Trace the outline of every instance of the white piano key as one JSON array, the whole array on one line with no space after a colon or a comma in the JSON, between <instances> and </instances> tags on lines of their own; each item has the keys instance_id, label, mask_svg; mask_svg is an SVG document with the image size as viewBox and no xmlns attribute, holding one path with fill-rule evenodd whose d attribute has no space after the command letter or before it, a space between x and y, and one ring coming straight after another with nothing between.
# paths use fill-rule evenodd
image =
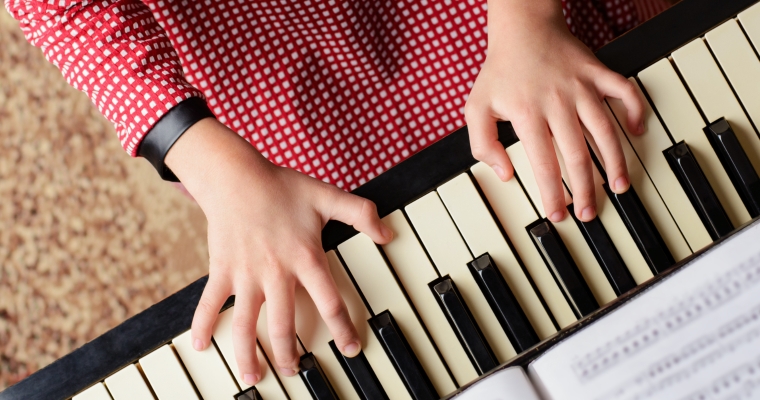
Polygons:
<instances>
[{"instance_id":1,"label":"white piano key","mask_svg":"<svg viewBox=\"0 0 760 400\"><path fill-rule=\"evenodd\" d=\"M525 228L539 218L518 181L514 179L503 183L489 166L481 162L473 166L471 170L503 228L516 250L559 326L563 328L575 322L576 318L573 312L527 232Z\"/></svg>"},{"instance_id":2,"label":"white piano key","mask_svg":"<svg viewBox=\"0 0 760 400\"><path fill-rule=\"evenodd\" d=\"M234 306L220 313L215 324L213 336L218 349L238 384L242 391L251 387L243 381L237 363L234 348L232 331ZM260 368L261 380L255 385L262 398L278 400L285 400L287 397L274 373L271 369L261 348L257 344L257 354Z\"/></svg>"},{"instance_id":3,"label":"white piano key","mask_svg":"<svg viewBox=\"0 0 760 400\"><path fill-rule=\"evenodd\" d=\"M267 318L266 302L261 308L256 329L258 341L264 353L271 362L273 366L272 370L274 371L286 392L291 399L307 399L311 398L311 394L303 381L299 375L287 376L280 373L277 367L269 336ZM305 353L299 343L295 344L300 356ZM296 312L296 320L300 317Z\"/></svg>"},{"instance_id":4,"label":"white piano key","mask_svg":"<svg viewBox=\"0 0 760 400\"><path fill-rule=\"evenodd\" d=\"M620 256L637 284L641 284L654 276L614 206L612 202L607 195L603 187L604 181L596 166L592 166L597 213L598 216ZM570 187L570 182L562 156L558 150L557 152L563 176L563 178ZM584 134L587 138L591 138L590 143L593 141L593 137L584 129Z\"/></svg>"},{"instance_id":5,"label":"white piano key","mask_svg":"<svg viewBox=\"0 0 760 400\"><path fill-rule=\"evenodd\" d=\"M572 217L568 215L563 221L551 223L557 231L600 306L608 303L616 298L614 291L577 225ZM511 145L507 150L516 172L527 191L533 203L539 211L545 217L537 184L535 180L534 173L521 142ZM570 204L571 200L569 193L565 192L566 201ZM560 158L560 152L556 152Z\"/></svg>"},{"instance_id":6,"label":"white piano key","mask_svg":"<svg viewBox=\"0 0 760 400\"><path fill-rule=\"evenodd\" d=\"M437 193L432 192L413 202L405 208L411 222L441 275L449 275L455 283L487 341L500 363L506 362L517 354L516 353L487 301L469 270L467 264L474 258L461 237Z\"/></svg>"},{"instance_id":7,"label":"white piano key","mask_svg":"<svg viewBox=\"0 0 760 400\"><path fill-rule=\"evenodd\" d=\"M409 394L382 346L375 336L367 322L371 317L361 298L343 265L334 251L328 251L327 256L330 270L338 288L349 310L351 320L355 322L362 344L362 350L384 390L390 399L411 399ZM375 289L383 290L382 286Z\"/></svg>"},{"instance_id":8,"label":"white piano key","mask_svg":"<svg viewBox=\"0 0 760 400\"><path fill-rule=\"evenodd\" d=\"M135 364L131 364L116 373L105 379L105 384L114 400L154 400L154 397L151 393L146 382Z\"/></svg>"},{"instance_id":9,"label":"white piano key","mask_svg":"<svg viewBox=\"0 0 760 400\"><path fill-rule=\"evenodd\" d=\"M442 200L472 253L476 257L488 252L496 264L529 320L533 328L541 340L557 332L549 316L499 229L482 200L468 174L464 173L441 186L437 190Z\"/></svg>"},{"instance_id":10,"label":"white piano key","mask_svg":"<svg viewBox=\"0 0 760 400\"><path fill-rule=\"evenodd\" d=\"M428 283L438 278L437 274L401 210L397 210L383 218L383 222L394 232L394 238L389 244L383 245L383 250L418 313L426 326L433 328L428 331L439 350L457 382L462 385L477 378L477 372L471 363L461 361L467 359L467 355L430 290Z\"/></svg>"},{"instance_id":11,"label":"white piano key","mask_svg":"<svg viewBox=\"0 0 760 400\"><path fill-rule=\"evenodd\" d=\"M692 253L685 239L650 178L630 143L616 121L613 126L620 141L626 161L629 178L631 184L664 241L675 261L679 261ZM604 160L593 139L589 141L604 169ZM610 104L614 102L618 108L623 111L624 107L619 99L609 99ZM605 111L614 122L615 117L609 107L605 107ZM627 114L621 122L622 126L627 126Z\"/></svg>"},{"instance_id":12,"label":"white piano key","mask_svg":"<svg viewBox=\"0 0 760 400\"><path fill-rule=\"evenodd\" d=\"M298 311L298 317L296 321L296 331L306 351L313 353L339 399L360 399L328 343L333 339L327 327L308 293L302 287L296 289L296 307ZM366 321L354 321L354 325L366 324Z\"/></svg>"},{"instance_id":13,"label":"white piano key","mask_svg":"<svg viewBox=\"0 0 760 400\"><path fill-rule=\"evenodd\" d=\"M667 127L676 142L686 141L734 226L738 226L750 220L750 216L748 212L711 145L702 130L706 125L671 64L669 59L663 59L640 72L638 76Z\"/></svg>"},{"instance_id":14,"label":"white piano key","mask_svg":"<svg viewBox=\"0 0 760 400\"><path fill-rule=\"evenodd\" d=\"M159 400L178 400L199 399L192 385L170 345L165 345L140 359L139 363L151 387Z\"/></svg>"},{"instance_id":15,"label":"white piano key","mask_svg":"<svg viewBox=\"0 0 760 400\"><path fill-rule=\"evenodd\" d=\"M635 150L641 162L690 247L694 252L712 243L711 238L676 177L673 173L665 157L662 152L673 144L648 102L644 101L646 133L639 135L634 135L627 131L627 111L620 100L614 99L609 99L609 105L623 128L630 143ZM659 230L661 225L657 225L661 220L661 216L650 214ZM630 79L640 92L640 87L634 79ZM646 208L651 212L656 209Z\"/></svg>"},{"instance_id":16,"label":"white piano key","mask_svg":"<svg viewBox=\"0 0 760 400\"><path fill-rule=\"evenodd\" d=\"M747 35L756 48L760 47L760 3L758 3L738 14L738 19Z\"/></svg>"},{"instance_id":17,"label":"white piano key","mask_svg":"<svg viewBox=\"0 0 760 400\"><path fill-rule=\"evenodd\" d=\"M679 69L694 70L688 77L682 72L688 84L708 118L710 123L721 117L726 117L756 171L760 172L760 140L721 73L703 42L695 41L673 55ZM707 42L715 55L744 107L755 124L760 124L760 62L741 29L735 20L730 20L705 35ZM748 33L760 32L760 14L756 18L754 12L747 10L739 16ZM682 68L679 58L685 60ZM750 9L760 9L755 6Z\"/></svg>"},{"instance_id":18,"label":"white piano key","mask_svg":"<svg viewBox=\"0 0 760 400\"><path fill-rule=\"evenodd\" d=\"M191 331L187 331L173 339L172 343L187 371L204 400L227 400L240 391L213 343L203 351L197 351L193 348Z\"/></svg>"},{"instance_id":19,"label":"white piano key","mask_svg":"<svg viewBox=\"0 0 760 400\"><path fill-rule=\"evenodd\" d=\"M338 246L338 252L342 257L369 305L376 314L386 310L390 311L437 391L442 395L452 392L457 388L454 384L420 323L375 244L368 236L360 233Z\"/></svg>"},{"instance_id":20,"label":"white piano key","mask_svg":"<svg viewBox=\"0 0 760 400\"><path fill-rule=\"evenodd\" d=\"M703 39L697 39L673 52L673 59L697 102L707 118L707 122L714 122L721 117L725 117L731 125L736 136L755 170L760 174L760 140L741 106L731 90L707 47ZM755 78L753 81L755 88L753 95L760 96L760 82ZM734 49L730 50L731 57L735 57L742 49ZM746 50L753 51L746 45ZM756 61L757 65L760 66L760 62ZM732 45L737 46L733 40Z\"/></svg>"},{"instance_id":21,"label":"white piano key","mask_svg":"<svg viewBox=\"0 0 760 400\"><path fill-rule=\"evenodd\" d=\"M111 397L103 384L99 382L77 395L73 397L73 400L111 400Z\"/></svg>"}]
</instances>

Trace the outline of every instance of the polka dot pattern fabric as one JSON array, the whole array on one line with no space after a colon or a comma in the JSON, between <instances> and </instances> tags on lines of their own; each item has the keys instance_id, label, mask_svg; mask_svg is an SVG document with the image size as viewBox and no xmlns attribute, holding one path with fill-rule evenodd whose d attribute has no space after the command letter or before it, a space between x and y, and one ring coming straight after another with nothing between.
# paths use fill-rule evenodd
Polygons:
<instances>
[{"instance_id":1,"label":"polka dot pattern fabric","mask_svg":"<svg viewBox=\"0 0 760 400\"><path fill-rule=\"evenodd\" d=\"M8 10L19 20L29 42L42 48L48 59L59 67L70 84L88 94L103 114L114 123L125 150L134 156L142 136L172 107L190 96L204 97L219 120L242 136L275 164L290 167L349 190L358 186L463 125L463 106L487 52L486 2L482 0L439 1L407 0L365 2L313 0L201 0L197 1L167 0L35 1L5 0ZM570 31L594 49L640 22L638 2L658 2L663 0L619 0L597 1L563 0L563 8Z\"/></svg>"},{"instance_id":2,"label":"polka dot pattern fabric","mask_svg":"<svg viewBox=\"0 0 760 400\"><path fill-rule=\"evenodd\" d=\"M62 0L36 1L6 0L6 8L18 20L27 40L32 44L41 48L48 60L59 68L69 84L86 93L104 116L114 124L122 145L130 155L135 156L141 139L166 112L181 101L194 96L199 97L204 95L184 79L181 62L171 44L147 7L138 1L103 0L99 1L78 1Z\"/></svg>"}]
</instances>

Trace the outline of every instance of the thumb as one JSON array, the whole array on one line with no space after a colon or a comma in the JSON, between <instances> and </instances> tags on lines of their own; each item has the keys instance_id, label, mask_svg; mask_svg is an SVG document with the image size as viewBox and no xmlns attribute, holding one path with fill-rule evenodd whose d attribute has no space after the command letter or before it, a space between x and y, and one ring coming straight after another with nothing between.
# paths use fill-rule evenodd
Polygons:
<instances>
[{"instance_id":1,"label":"thumb","mask_svg":"<svg viewBox=\"0 0 760 400\"><path fill-rule=\"evenodd\" d=\"M371 201L335 188L335 196L331 200L331 211L328 218L340 221L352 226L358 231L367 235L376 243L381 244L385 244L391 241L393 237L393 233L380 219L378 215L376 205Z\"/></svg>"},{"instance_id":2,"label":"thumb","mask_svg":"<svg viewBox=\"0 0 760 400\"><path fill-rule=\"evenodd\" d=\"M476 109L471 108L465 108L465 117L467 124L469 134L471 149L474 158L487 164L491 167L502 181L506 181L512 178L514 172L513 167L502 143L498 140L497 119L489 113L487 109L480 108Z\"/></svg>"}]
</instances>

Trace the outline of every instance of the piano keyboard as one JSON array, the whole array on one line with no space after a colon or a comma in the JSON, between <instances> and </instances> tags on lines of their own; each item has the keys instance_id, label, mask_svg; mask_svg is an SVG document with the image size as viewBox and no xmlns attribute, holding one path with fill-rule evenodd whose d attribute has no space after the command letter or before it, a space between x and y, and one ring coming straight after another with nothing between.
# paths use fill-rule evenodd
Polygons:
<instances>
[{"instance_id":1,"label":"piano keyboard","mask_svg":"<svg viewBox=\"0 0 760 400\"><path fill-rule=\"evenodd\" d=\"M286 377L273 368L264 307L259 317L257 350L263 376L254 388L246 385L238 374L232 343L232 306L222 311L215 327L213 345L201 353L191 349L188 313L170 329L177 333L158 341L159 334L150 332L152 346L144 350L119 347L113 351L138 355L76 389L73 400L173 399L436 399L446 396L553 335L760 215L760 138L757 131L760 117L760 7L759 3L737 14L734 10L705 34L662 53L667 57L651 60L630 79L647 99L646 134L637 137L626 131L626 111L619 100L607 100L609 114L615 118L632 183L627 194L613 194L605 182L604 161L590 135L586 134L594 157L598 218L586 223L574 218L571 186L560 154L569 217L555 224L546 219L532 170L522 146L507 123L499 123L499 135L515 167L516 179L502 183L490 168L465 156L451 156L459 171L435 169L429 173L435 183L426 193L405 188L384 203L381 186L367 185L367 197L374 200L395 237L391 243L378 247L368 237L333 222L326 227L325 247L330 269L362 340L362 353L351 360L339 354L309 295L297 291L296 331L301 359L299 375ZM467 152L465 128L434 147ZM193 308L204 281L168 299ZM24 398L41 398L24 382L0 394L0 400L14 398L14 393L29 393ZM699 10L703 2L720 9L719 1L690 0L671 9ZM408 169L441 161L416 156L404 163ZM113 340L98 339L84 348L107 352ZM126 321L122 330L134 329L137 322ZM56 368L76 360L66 357Z\"/></svg>"}]
</instances>

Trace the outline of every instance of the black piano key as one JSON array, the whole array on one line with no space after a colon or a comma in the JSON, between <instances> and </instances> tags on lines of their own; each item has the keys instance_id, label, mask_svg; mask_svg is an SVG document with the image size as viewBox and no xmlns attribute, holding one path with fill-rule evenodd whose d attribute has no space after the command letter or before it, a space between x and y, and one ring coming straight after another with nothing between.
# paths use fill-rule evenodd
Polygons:
<instances>
[{"instance_id":1,"label":"black piano key","mask_svg":"<svg viewBox=\"0 0 760 400\"><path fill-rule=\"evenodd\" d=\"M413 399L418 400L429 399L434 400L440 398L431 382L390 312L386 310L369 320L370 325L381 344L388 355Z\"/></svg>"},{"instance_id":2,"label":"black piano key","mask_svg":"<svg viewBox=\"0 0 760 400\"><path fill-rule=\"evenodd\" d=\"M537 221L526 228L550 269L555 279L564 293L577 316L582 317L596 310L599 306L573 259L553 226L547 220L543 219Z\"/></svg>"},{"instance_id":3,"label":"black piano key","mask_svg":"<svg viewBox=\"0 0 760 400\"><path fill-rule=\"evenodd\" d=\"M255 387L252 387L235 395L234 400L263 400L263 399Z\"/></svg>"},{"instance_id":4,"label":"black piano key","mask_svg":"<svg viewBox=\"0 0 760 400\"><path fill-rule=\"evenodd\" d=\"M579 221L574 212L574 205L570 204L567 209L577 224L614 291L617 297L618 296L637 286L629 270L622 259L598 216L588 222Z\"/></svg>"},{"instance_id":5,"label":"black piano key","mask_svg":"<svg viewBox=\"0 0 760 400\"><path fill-rule=\"evenodd\" d=\"M538 343L539 339L530 322L501 274L496 268L493 259L486 253L467 264L479 286L517 353L520 353Z\"/></svg>"},{"instance_id":6,"label":"black piano key","mask_svg":"<svg viewBox=\"0 0 760 400\"><path fill-rule=\"evenodd\" d=\"M459 293L450 277L445 276L432 281L429 285L457 336L466 351L478 374L482 374L496 367L498 363L495 355L491 349Z\"/></svg>"},{"instance_id":7,"label":"black piano key","mask_svg":"<svg viewBox=\"0 0 760 400\"><path fill-rule=\"evenodd\" d=\"M606 182L603 187L625 224L634 241L654 275L658 274L670 267L675 263L674 259L663 239L636 193L632 186L624 194L617 194L611 191Z\"/></svg>"},{"instance_id":8,"label":"black piano key","mask_svg":"<svg viewBox=\"0 0 760 400\"><path fill-rule=\"evenodd\" d=\"M750 215L754 218L760 214L760 178L754 168L726 118L721 118L703 129L714 149Z\"/></svg>"},{"instance_id":9,"label":"black piano key","mask_svg":"<svg viewBox=\"0 0 760 400\"><path fill-rule=\"evenodd\" d=\"M356 392L362 400L387 400L389 399L377 377L369 363L363 351L353 358L345 357L338 349L333 340L328 343L335 356L338 360L353 386Z\"/></svg>"},{"instance_id":10,"label":"black piano key","mask_svg":"<svg viewBox=\"0 0 760 400\"><path fill-rule=\"evenodd\" d=\"M334 391L326 377L317 360L312 353L308 353L301 356L299 364L300 370L299 374L309 390L314 400L337 400L337 396L335 395Z\"/></svg>"},{"instance_id":11,"label":"black piano key","mask_svg":"<svg viewBox=\"0 0 760 400\"><path fill-rule=\"evenodd\" d=\"M733 226L704 174L687 144L682 141L677 144L663 151L666 158L671 168L677 177L713 240L717 239L733 231Z\"/></svg>"}]
</instances>

